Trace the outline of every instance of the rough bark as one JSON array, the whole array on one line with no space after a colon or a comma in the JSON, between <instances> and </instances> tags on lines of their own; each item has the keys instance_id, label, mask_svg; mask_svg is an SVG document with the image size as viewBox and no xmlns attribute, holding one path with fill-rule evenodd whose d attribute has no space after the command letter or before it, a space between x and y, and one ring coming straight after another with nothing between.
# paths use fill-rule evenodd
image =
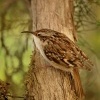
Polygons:
<instances>
[{"instance_id":1,"label":"rough bark","mask_svg":"<svg viewBox=\"0 0 100 100\"><path fill-rule=\"evenodd\" d=\"M78 100L78 97L75 91L75 86L74 81L71 74L68 72L64 72L60 70L58 70L47 64L43 58L39 53L37 49L34 51L36 51L32 56L31 62L26 81L26 84L28 92L27 94L28 96L27 100ZM73 21L73 4L72 0L32 0L31 3L33 24L33 31L40 29L47 28L55 30L59 32L61 32L67 35L70 39L74 41L76 36L75 35L74 36L75 32ZM34 98L32 97L28 97L30 96L34 96Z\"/></svg>"}]
</instances>

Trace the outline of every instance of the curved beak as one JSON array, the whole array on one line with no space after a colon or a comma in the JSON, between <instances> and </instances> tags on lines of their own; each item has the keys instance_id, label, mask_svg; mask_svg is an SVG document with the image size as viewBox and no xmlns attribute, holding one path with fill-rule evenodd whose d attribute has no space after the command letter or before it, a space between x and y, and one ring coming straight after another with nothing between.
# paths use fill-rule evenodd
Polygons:
<instances>
[{"instance_id":1,"label":"curved beak","mask_svg":"<svg viewBox=\"0 0 100 100\"><path fill-rule=\"evenodd\" d=\"M36 33L35 32L27 31L23 31L20 33L29 33L35 35Z\"/></svg>"}]
</instances>

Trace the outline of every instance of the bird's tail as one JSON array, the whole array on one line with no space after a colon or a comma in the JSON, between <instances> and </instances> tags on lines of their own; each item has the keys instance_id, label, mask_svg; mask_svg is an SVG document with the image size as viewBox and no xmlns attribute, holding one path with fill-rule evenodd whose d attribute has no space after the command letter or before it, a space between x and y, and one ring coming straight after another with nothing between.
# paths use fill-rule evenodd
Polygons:
<instances>
[{"instance_id":1,"label":"bird's tail","mask_svg":"<svg viewBox=\"0 0 100 100\"><path fill-rule=\"evenodd\" d=\"M73 76L75 88L76 94L78 96L79 100L84 100L84 94L82 86L80 77L78 69L73 69L72 76Z\"/></svg>"}]
</instances>

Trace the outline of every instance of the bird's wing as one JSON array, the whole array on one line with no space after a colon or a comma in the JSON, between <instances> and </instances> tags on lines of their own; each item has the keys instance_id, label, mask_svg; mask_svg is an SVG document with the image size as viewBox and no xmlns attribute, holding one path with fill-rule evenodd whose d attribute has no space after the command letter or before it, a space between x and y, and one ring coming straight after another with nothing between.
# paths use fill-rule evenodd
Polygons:
<instances>
[{"instance_id":1,"label":"bird's wing","mask_svg":"<svg viewBox=\"0 0 100 100\"><path fill-rule=\"evenodd\" d=\"M45 44L44 47L44 51L46 56L49 60L54 62L63 66L69 67L73 67L84 68L89 70L91 69L91 65L92 65L87 56L75 45L73 41L72 41L68 38L62 35L62 38L60 35L59 37L60 33L54 40L53 37L49 39L48 44Z\"/></svg>"}]
</instances>

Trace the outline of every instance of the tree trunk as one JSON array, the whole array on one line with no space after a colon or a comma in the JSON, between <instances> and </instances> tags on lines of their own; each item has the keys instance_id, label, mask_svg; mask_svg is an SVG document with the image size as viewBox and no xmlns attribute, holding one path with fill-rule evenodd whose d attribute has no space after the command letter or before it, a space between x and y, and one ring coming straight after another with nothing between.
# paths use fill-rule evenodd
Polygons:
<instances>
[{"instance_id":1,"label":"tree trunk","mask_svg":"<svg viewBox=\"0 0 100 100\"><path fill-rule=\"evenodd\" d=\"M75 89L75 83L72 76L70 72L64 72L53 67L47 64L43 58L40 54L36 48L34 55L33 53L32 57L31 62L26 81L26 84L28 92L27 95L28 95L27 100L76 100L80 99ZM31 0L32 17L33 23L33 31L40 29L46 28L55 30L56 31L61 32L67 35L70 39L74 41L76 37L75 35L75 31L73 21L73 0ZM79 75L77 71L78 76L79 78Z\"/></svg>"}]
</instances>

